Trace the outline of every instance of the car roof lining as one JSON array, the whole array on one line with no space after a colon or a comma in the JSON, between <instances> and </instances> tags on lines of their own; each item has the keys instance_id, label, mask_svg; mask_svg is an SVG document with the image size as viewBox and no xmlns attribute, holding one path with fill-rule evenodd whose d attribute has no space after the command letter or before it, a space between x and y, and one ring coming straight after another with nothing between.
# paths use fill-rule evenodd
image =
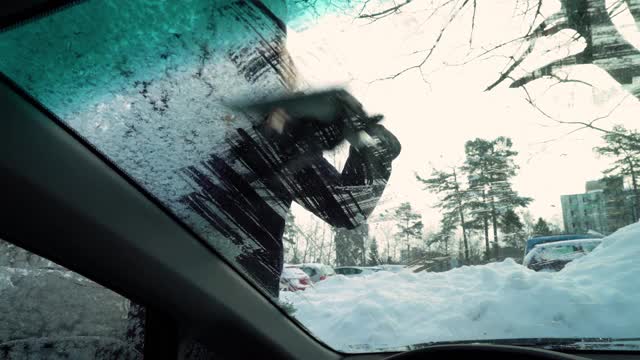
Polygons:
<instances>
[{"instance_id":1,"label":"car roof lining","mask_svg":"<svg viewBox=\"0 0 640 360\"><path fill-rule=\"evenodd\" d=\"M0 82L0 111L4 114L0 136L0 195L1 199L0 237L37 254L52 260L140 303L155 307L197 330L217 348L236 343L239 335L252 338L251 346L230 350L233 355L252 356L258 354L272 354L282 358L338 359L342 356L316 340L284 315L283 310L276 306L225 261L120 174L112 164L101 157L78 137L51 120L53 116L22 92L3 75Z\"/></svg>"}]
</instances>

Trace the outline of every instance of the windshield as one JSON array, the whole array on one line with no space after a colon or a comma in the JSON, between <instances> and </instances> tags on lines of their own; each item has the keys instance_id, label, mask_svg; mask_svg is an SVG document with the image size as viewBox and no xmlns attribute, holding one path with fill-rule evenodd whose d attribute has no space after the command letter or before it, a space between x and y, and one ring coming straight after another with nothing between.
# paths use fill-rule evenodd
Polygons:
<instances>
[{"instance_id":1,"label":"windshield","mask_svg":"<svg viewBox=\"0 0 640 360\"><path fill-rule=\"evenodd\" d=\"M298 323L331 348L345 352L387 351L455 341L482 341L562 347L583 339L591 348L635 350L640 333L640 278L636 259L640 254L639 196L640 146L637 117L640 106L640 0L426 1L350 0L339 1L255 0L171 2L87 0L0 32L0 71L121 168L285 310ZM577 257L571 247L549 247L549 258L563 258L561 266L543 269L524 260L524 253L534 256L536 243L601 237L601 244L586 243ZM280 279L301 273L284 265L297 264L310 278L303 283L283 287Z\"/></svg>"}]
</instances>

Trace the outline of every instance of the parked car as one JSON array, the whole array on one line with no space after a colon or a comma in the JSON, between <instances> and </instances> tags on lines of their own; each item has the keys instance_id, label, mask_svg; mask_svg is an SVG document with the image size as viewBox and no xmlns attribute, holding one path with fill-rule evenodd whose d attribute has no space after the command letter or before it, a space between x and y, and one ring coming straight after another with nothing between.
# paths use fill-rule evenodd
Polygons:
<instances>
[{"instance_id":1,"label":"parked car","mask_svg":"<svg viewBox=\"0 0 640 360\"><path fill-rule=\"evenodd\" d=\"M326 265L317 263L304 263L306 264L296 265L298 267L308 275L313 283L315 283L327 279L327 278L336 274L334 270L331 266Z\"/></svg>"},{"instance_id":2,"label":"parked car","mask_svg":"<svg viewBox=\"0 0 640 360\"><path fill-rule=\"evenodd\" d=\"M342 267L338 267L334 269L337 274L348 276L356 276L369 275L382 270L381 268L377 267L369 267L349 266Z\"/></svg>"},{"instance_id":3,"label":"parked car","mask_svg":"<svg viewBox=\"0 0 640 360\"><path fill-rule=\"evenodd\" d=\"M295 266L288 266L286 265L283 270L280 281L280 291L299 291L304 290L312 285L310 277L303 271L299 268Z\"/></svg>"},{"instance_id":4,"label":"parked car","mask_svg":"<svg viewBox=\"0 0 640 360\"><path fill-rule=\"evenodd\" d=\"M535 245L523 260L523 265L536 271L558 271L565 267L566 264L589 253L603 242L601 239L579 239L577 240L570 240L545 243Z\"/></svg>"},{"instance_id":5,"label":"parked car","mask_svg":"<svg viewBox=\"0 0 640 360\"><path fill-rule=\"evenodd\" d=\"M593 234L567 234L563 235L538 236L528 239L526 243L525 251L524 255L526 256L536 245L541 244L555 242L565 241L569 240L588 239L601 238L601 235Z\"/></svg>"}]
</instances>

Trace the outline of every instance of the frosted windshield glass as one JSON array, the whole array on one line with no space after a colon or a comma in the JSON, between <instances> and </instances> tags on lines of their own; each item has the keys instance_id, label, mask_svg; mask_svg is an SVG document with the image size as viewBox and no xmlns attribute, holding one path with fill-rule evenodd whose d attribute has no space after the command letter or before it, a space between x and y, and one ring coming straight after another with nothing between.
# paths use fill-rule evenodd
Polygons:
<instances>
[{"instance_id":1,"label":"frosted windshield glass","mask_svg":"<svg viewBox=\"0 0 640 360\"><path fill-rule=\"evenodd\" d=\"M637 114L640 110L640 0L430 1L336 0L141 1L88 0L0 32L0 70L128 174L279 305L294 320L332 348L348 353L411 349L446 342L528 343L532 346L569 346L592 349L640 350L638 325L640 232L640 134Z\"/></svg>"}]
</instances>

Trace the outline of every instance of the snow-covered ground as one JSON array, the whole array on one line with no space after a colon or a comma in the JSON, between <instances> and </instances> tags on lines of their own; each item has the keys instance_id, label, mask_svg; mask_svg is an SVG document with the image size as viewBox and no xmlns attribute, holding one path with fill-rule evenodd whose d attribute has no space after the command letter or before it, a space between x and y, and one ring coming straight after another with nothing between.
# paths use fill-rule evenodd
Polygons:
<instances>
[{"instance_id":1,"label":"snow-covered ground","mask_svg":"<svg viewBox=\"0 0 640 360\"><path fill-rule=\"evenodd\" d=\"M348 352L397 348L425 342L510 338L559 337L611 337L615 338L640 337L640 227L640 222L621 229L603 240L603 244L586 256L570 263L561 271L556 273L534 272L508 259L502 262L479 266L462 267L443 273L379 272L366 277L350 278L338 275L303 292L281 294L281 301L292 303L296 309L294 316L315 335L333 348Z\"/></svg>"}]
</instances>

